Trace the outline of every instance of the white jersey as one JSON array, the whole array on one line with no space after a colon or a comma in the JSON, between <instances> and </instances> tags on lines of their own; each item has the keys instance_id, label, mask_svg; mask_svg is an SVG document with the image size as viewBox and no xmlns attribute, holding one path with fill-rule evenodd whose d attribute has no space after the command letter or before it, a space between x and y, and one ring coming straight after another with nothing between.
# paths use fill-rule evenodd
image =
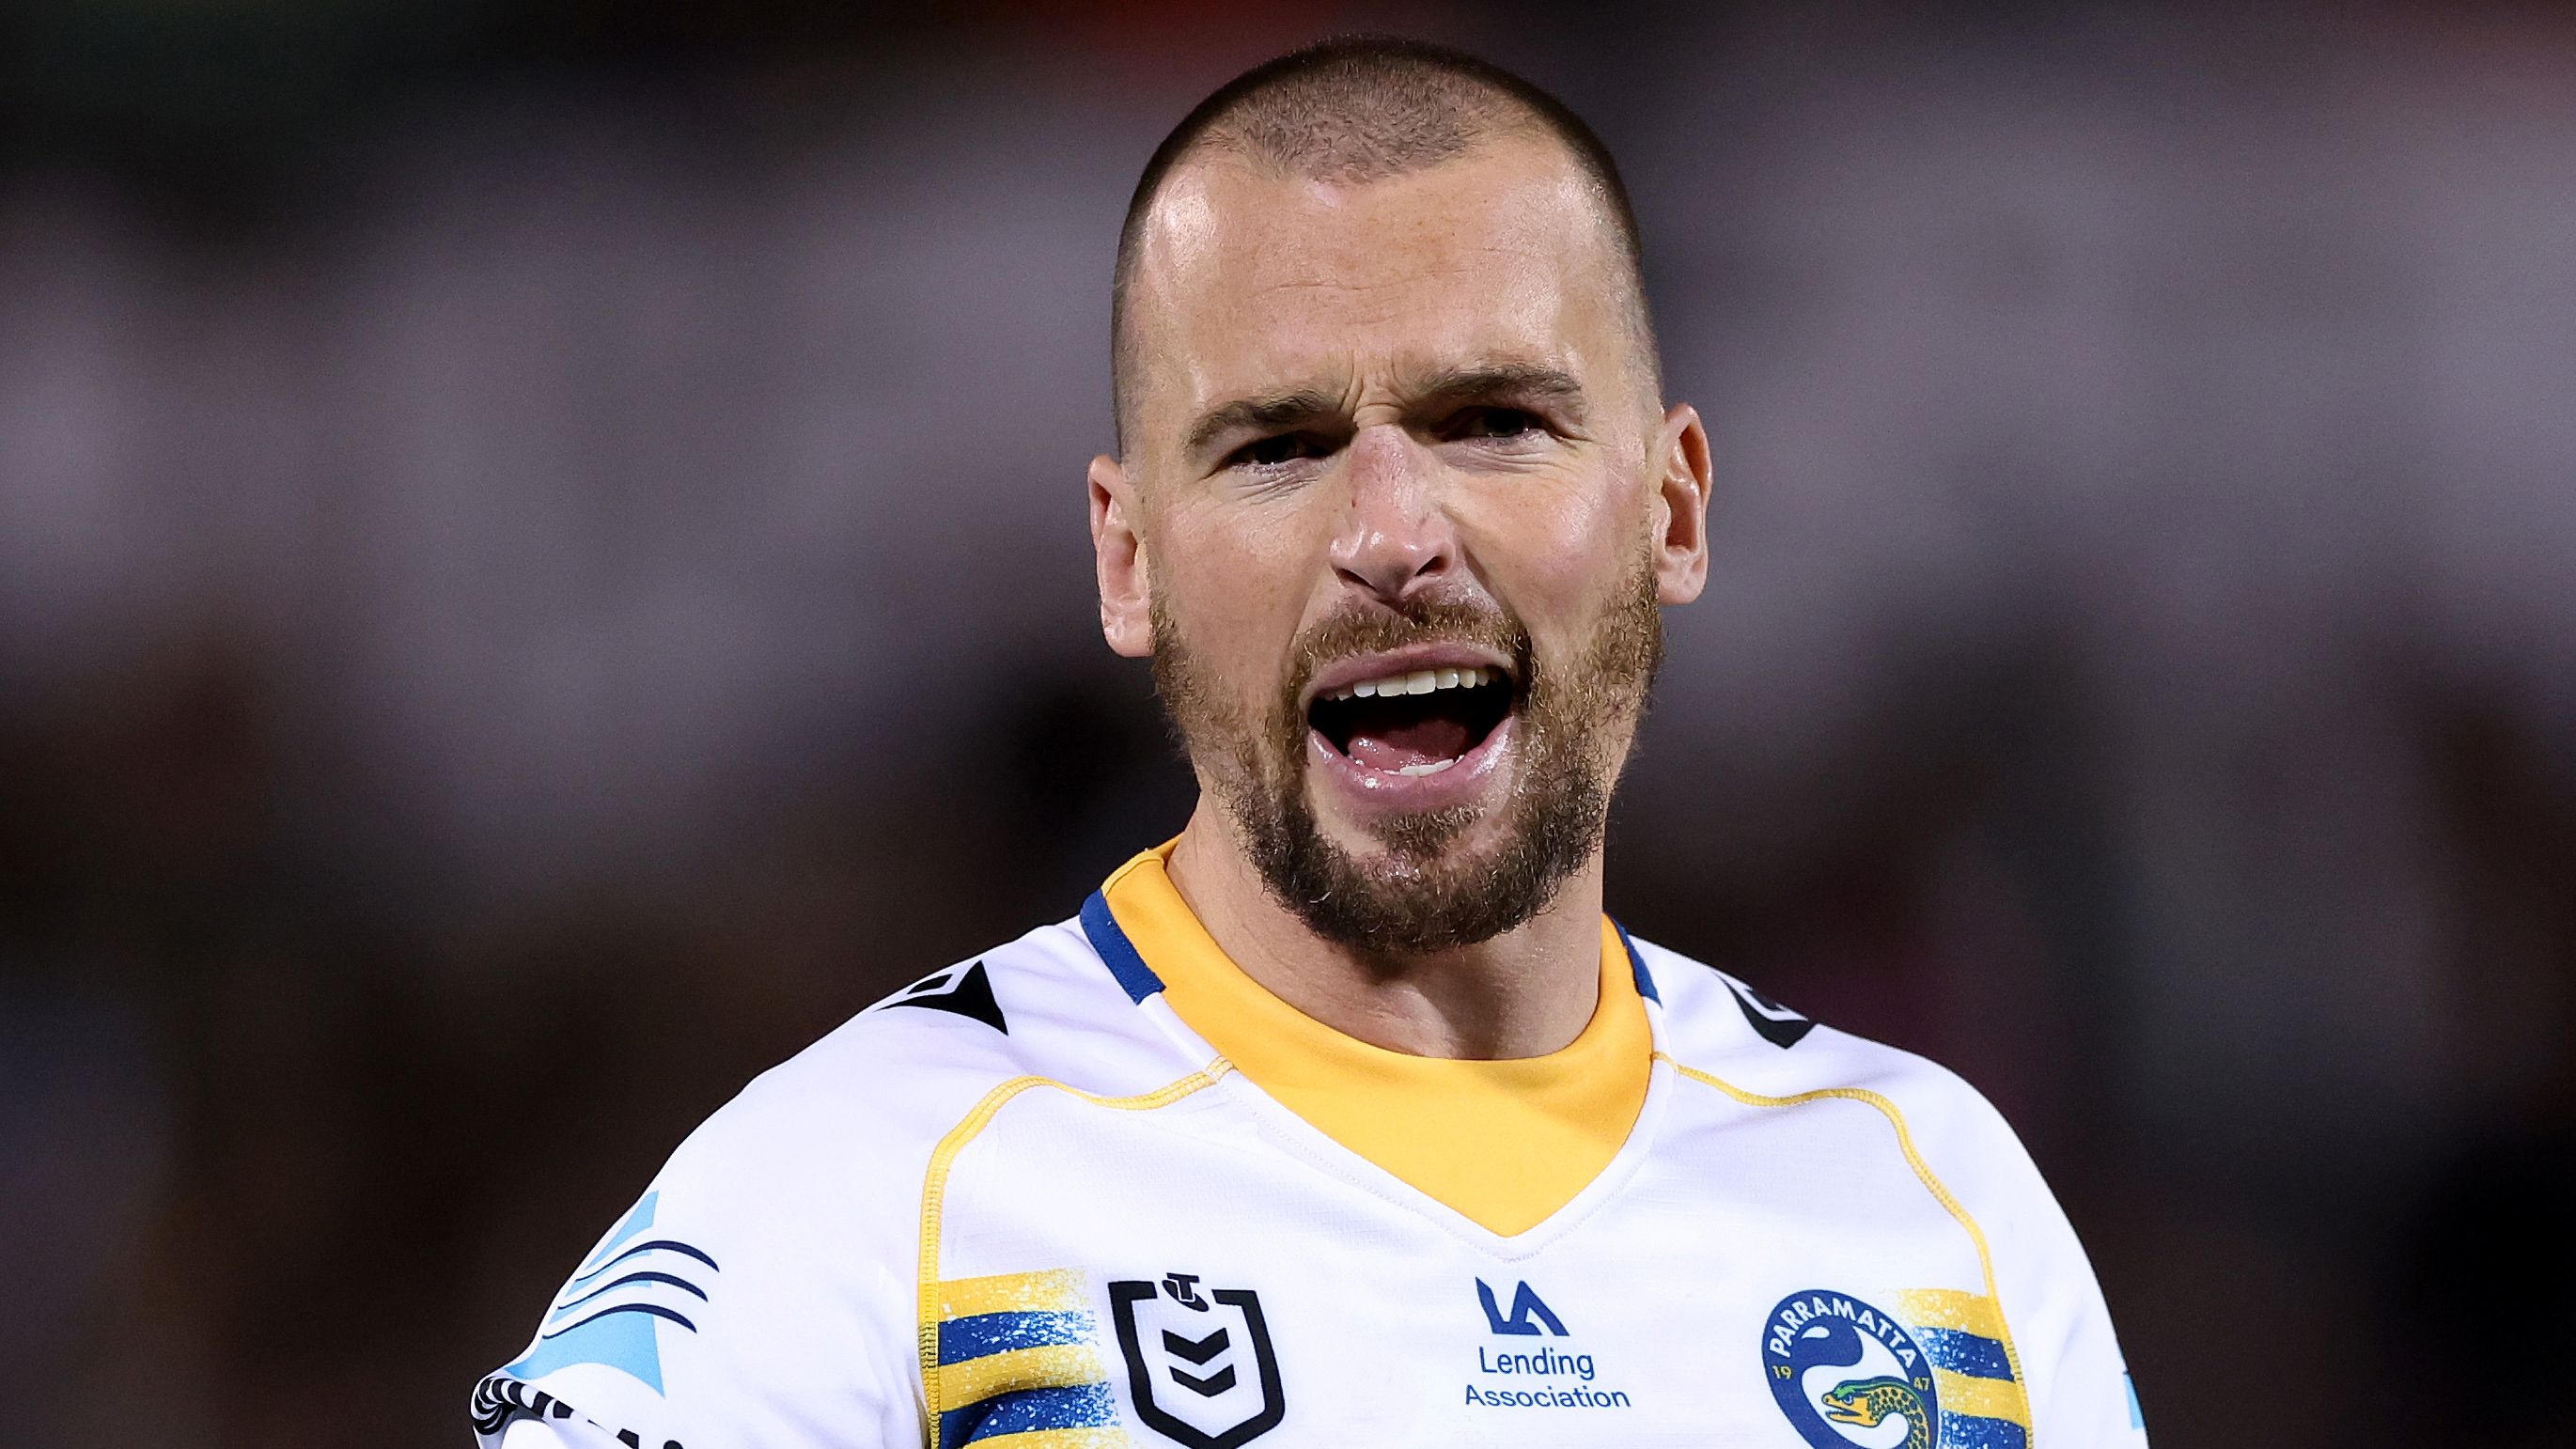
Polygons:
<instances>
[{"instance_id":1,"label":"white jersey","mask_svg":"<svg viewBox=\"0 0 2576 1449\"><path fill-rule=\"evenodd\" d=\"M2143 1449L2145 1439L2103 1301L2076 1237L2012 1131L1975 1091L1933 1063L1814 1024L1721 972L1610 930L1602 1017L1636 1011L1639 1090L1593 1168L1530 1222L1477 1196L1478 1163L1506 1177L1560 1147L1544 1130L1473 1148L1462 1187L1352 1150L1353 1128L1300 1114L1286 1068L1234 1061L1172 1001L1177 899L1149 852L1068 921L1041 929L891 996L753 1084L696 1131L563 1287L526 1353L476 1386L472 1413L485 1449L790 1449L983 1446L987 1449L1320 1449L1367 1445L1679 1445L1782 1449Z\"/></svg>"}]
</instances>

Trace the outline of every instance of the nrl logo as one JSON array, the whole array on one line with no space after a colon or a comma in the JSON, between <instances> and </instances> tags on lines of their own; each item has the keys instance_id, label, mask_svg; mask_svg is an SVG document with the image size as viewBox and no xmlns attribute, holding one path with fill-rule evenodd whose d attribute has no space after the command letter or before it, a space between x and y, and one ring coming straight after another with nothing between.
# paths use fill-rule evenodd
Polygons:
<instances>
[{"instance_id":1,"label":"nrl logo","mask_svg":"<svg viewBox=\"0 0 2576 1449\"><path fill-rule=\"evenodd\" d=\"M1198 1275L1173 1273L1160 1280L1112 1281L1107 1286L1134 1407L1144 1423L1171 1440L1194 1449L1238 1449L1280 1424L1285 1410L1278 1365L1257 1294L1251 1289L1200 1290Z\"/></svg>"}]
</instances>

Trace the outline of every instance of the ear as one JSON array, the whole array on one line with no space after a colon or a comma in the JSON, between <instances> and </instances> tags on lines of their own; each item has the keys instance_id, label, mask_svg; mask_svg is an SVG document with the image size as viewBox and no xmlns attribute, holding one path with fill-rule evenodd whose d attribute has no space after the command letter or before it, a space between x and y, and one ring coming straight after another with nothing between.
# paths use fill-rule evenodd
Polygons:
<instances>
[{"instance_id":1,"label":"ear","mask_svg":"<svg viewBox=\"0 0 2576 1449\"><path fill-rule=\"evenodd\" d=\"M1708 571L1707 512L1713 485L1712 467L1707 436L1695 408L1679 403L1666 412L1656 448L1656 492L1650 511L1654 529L1651 541L1660 602L1670 605L1692 602L1703 591Z\"/></svg>"},{"instance_id":2,"label":"ear","mask_svg":"<svg viewBox=\"0 0 2576 1449\"><path fill-rule=\"evenodd\" d=\"M1138 526L1137 502L1131 480L1119 460L1105 454L1095 457L1088 468L1089 506L1102 630L1113 652L1131 658L1149 657L1153 651L1148 564Z\"/></svg>"}]
</instances>

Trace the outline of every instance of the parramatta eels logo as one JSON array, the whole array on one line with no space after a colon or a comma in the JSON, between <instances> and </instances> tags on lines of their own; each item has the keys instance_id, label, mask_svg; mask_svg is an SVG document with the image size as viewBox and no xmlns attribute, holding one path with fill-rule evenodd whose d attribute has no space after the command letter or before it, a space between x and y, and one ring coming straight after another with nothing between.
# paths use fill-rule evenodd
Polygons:
<instances>
[{"instance_id":1,"label":"parramatta eels logo","mask_svg":"<svg viewBox=\"0 0 2576 1449\"><path fill-rule=\"evenodd\" d=\"M1761 1342L1766 1379L1783 1413L1813 1449L1934 1449L1941 1419L1932 1367L1921 1345L1894 1317L1864 1301L1828 1290L1806 1290L1783 1299L1766 1318Z\"/></svg>"}]
</instances>

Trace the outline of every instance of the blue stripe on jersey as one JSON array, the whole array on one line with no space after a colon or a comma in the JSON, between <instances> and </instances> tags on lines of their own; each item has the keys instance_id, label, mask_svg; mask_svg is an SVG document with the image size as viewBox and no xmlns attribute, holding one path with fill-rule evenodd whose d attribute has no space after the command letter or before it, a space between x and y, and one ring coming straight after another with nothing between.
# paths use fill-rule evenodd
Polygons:
<instances>
[{"instance_id":1,"label":"blue stripe on jersey","mask_svg":"<svg viewBox=\"0 0 2576 1449\"><path fill-rule=\"evenodd\" d=\"M1146 964L1115 920L1103 893L1095 891L1084 904L1080 913L1081 924L1094 949L1132 1000L1139 1004L1164 989L1161 980Z\"/></svg>"},{"instance_id":2,"label":"blue stripe on jersey","mask_svg":"<svg viewBox=\"0 0 2576 1449\"><path fill-rule=\"evenodd\" d=\"M1628 932L1614 917L1611 922L1631 963L1636 988L1641 996L1660 1005L1660 997L1650 973Z\"/></svg>"},{"instance_id":3,"label":"blue stripe on jersey","mask_svg":"<svg viewBox=\"0 0 2576 1449\"><path fill-rule=\"evenodd\" d=\"M2003 1343L1991 1338L1958 1330L1941 1328L1918 1328L1916 1333L1930 1361L1937 1367L1965 1376L2011 1381L2014 1377Z\"/></svg>"},{"instance_id":4,"label":"blue stripe on jersey","mask_svg":"<svg viewBox=\"0 0 2576 1449\"><path fill-rule=\"evenodd\" d=\"M1090 1342L1093 1328L1092 1315L1081 1311L1006 1311L948 1320L939 1325L939 1363L946 1365L1025 1348Z\"/></svg>"},{"instance_id":5,"label":"blue stripe on jersey","mask_svg":"<svg viewBox=\"0 0 2576 1449\"><path fill-rule=\"evenodd\" d=\"M699 1249L683 1242L666 1239L658 1239L626 1248L596 1268L570 1279L565 1286L567 1290L584 1285L604 1274L616 1264L650 1252L675 1252L696 1260L712 1270L721 1271L715 1260Z\"/></svg>"},{"instance_id":6,"label":"blue stripe on jersey","mask_svg":"<svg viewBox=\"0 0 2576 1449\"><path fill-rule=\"evenodd\" d=\"M1941 1412L1938 1442L1944 1449L2027 1449L2028 1433L2021 1425L2005 1419L1957 1414L1945 1410Z\"/></svg>"},{"instance_id":7,"label":"blue stripe on jersey","mask_svg":"<svg viewBox=\"0 0 2576 1449\"><path fill-rule=\"evenodd\" d=\"M949 1449L1002 1436L1048 1430L1113 1426L1120 1423L1115 1395L1106 1382L1008 1392L940 1415L939 1449Z\"/></svg>"},{"instance_id":8,"label":"blue stripe on jersey","mask_svg":"<svg viewBox=\"0 0 2576 1449\"><path fill-rule=\"evenodd\" d=\"M528 1354L501 1371L521 1381L533 1381L573 1364L596 1364L618 1369L640 1381L659 1395L663 1389L654 1324L668 1312L637 1304L635 1312L608 1310L549 1336L540 1338Z\"/></svg>"},{"instance_id":9,"label":"blue stripe on jersey","mask_svg":"<svg viewBox=\"0 0 2576 1449\"><path fill-rule=\"evenodd\" d=\"M672 1285L704 1301L708 1298L706 1292L686 1280L671 1274L640 1270L621 1277L577 1297L565 1301L548 1316L550 1322L568 1315L577 1307L621 1287L650 1282Z\"/></svg>"}]
</instances>

